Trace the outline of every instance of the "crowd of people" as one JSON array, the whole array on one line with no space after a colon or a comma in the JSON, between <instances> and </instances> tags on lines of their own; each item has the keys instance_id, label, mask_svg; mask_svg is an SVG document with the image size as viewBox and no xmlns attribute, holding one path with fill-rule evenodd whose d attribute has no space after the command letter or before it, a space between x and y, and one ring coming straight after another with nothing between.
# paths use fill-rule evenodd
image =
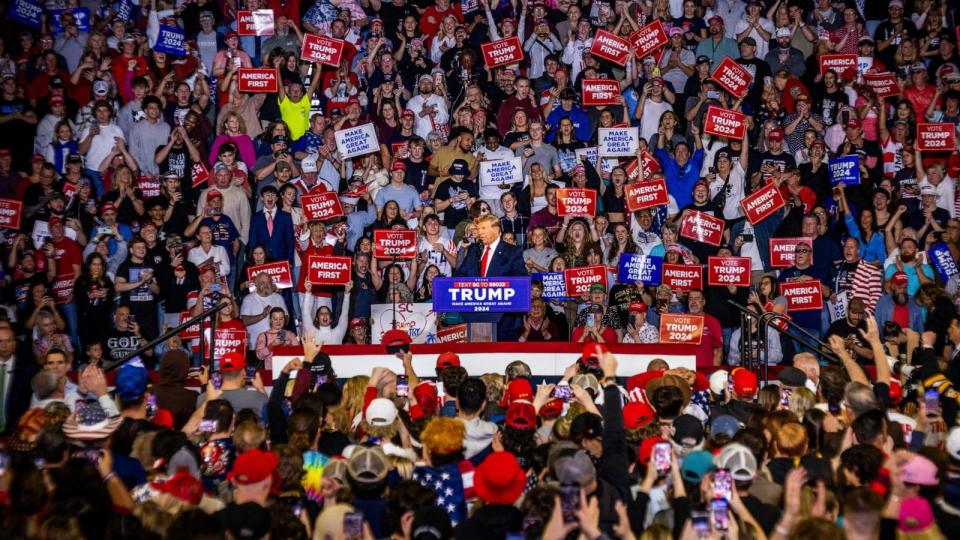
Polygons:
<instances>
[{"instance_id":1,"label":"crowd of people","mask_svg":"<svg viewBox=\"0 0 960 540\"><path fill-rule=\"evenodd\" d=\"M960 369L960 215L958 5L940 0L869 2L842 0L329 0L160 1L13 0L0 23L0 221L5 258L0 273L0 496L4 533L13 538L650 538L941 538L960 517ZM574 342L584 351L558 382L547 384L519 360L500 373L468 373L454 353L439 355L432 375L414 372L408 331L372 325L378 304L431 304L437 277L531 277L530 311L489 316L447 311L435 315L437 330L467 324L469 341ZM666 314L701 316L695 371L657 359L646 366L619 365L606 344L658 344ZM325 345L375 343L400 350L368 375L339 379ZM624 278L623 261L637 257L703 270L700 287ZM636 128L636 152L625 157L593 156L605 128ZM705 276L714 257L739 257L749 263L747 282L712 286ZM348 256L352 273L345 286L311 281L310 259ZM376 257L375 231L416 231L413 257ZM557 274L598 267L606 277L578 295L555 290ZM344 155L336 133L370 124L378 145L361 155ZM638 208L628 195L636 184L663 181L667 204ZM513 183L487 183L483 163L518 158L521 170ZM342 48L339 63L304 60L304 42L319 37ZM523 60L493 67L486 46L517 37ZM611 81L620 94L609 105L586 105L584 81ZM756 317L772 311L824 343L798 342ZM772 189L784 203L759 218L744 211L743 200ZM341 205L331 218L311 219L303 198L326 192ZM563 188L593 190L596 209L566 214ZM816 282L823 307L807 310L781 288ZM711 128L716 108L743 120L743 137L721 137ZM216 310L216 332L201 326L144 346L206 310ZM276 92L248 91L247 68L272 68ZM742 94L714 72L731 59L746 75ZM722 222L720 239L690 233L690 219ZM278 347L304 352L262 381ZM831 163L855 156L854 174L837 182ZM635 37L660 28L666 42L652 51ZM768 382L749 369L757 361L780 368ZM627 42L625 60L593 43ZM856 57L856 66L829 67L825 60ZM287 269L288 283L263 268ZM730 299L756 315L744 320ZM944 150L929 149L931 132Z\"/></svg>"}]
</instances>

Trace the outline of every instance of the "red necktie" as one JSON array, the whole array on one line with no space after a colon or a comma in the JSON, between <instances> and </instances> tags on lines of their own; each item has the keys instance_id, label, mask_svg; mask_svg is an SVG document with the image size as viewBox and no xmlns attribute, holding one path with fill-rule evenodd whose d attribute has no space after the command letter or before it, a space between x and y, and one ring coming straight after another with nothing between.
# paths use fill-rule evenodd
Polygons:
<instances>
[{"instance_id":1,"label":"red necktie","mask_svg":"<svg viewBox=\"0 0 960 540\"><path fill-rule=\"evenodd\" d=\"M267 215L267 225L268 233L272 238L273 228L274 222L272 212L268 210Z\"/></svg>"},{"instance_id":2,"label":"red necktie","mask_svg":"<svg viewBox=\"0 0 960 540\"><path fill-rule=\"evenodd\" d=\"M488 257L490 250L490 245L486 246L480 262L481 268L480 267L481 277L486 277L487 269Z\"/></svg>"}]
</instances>

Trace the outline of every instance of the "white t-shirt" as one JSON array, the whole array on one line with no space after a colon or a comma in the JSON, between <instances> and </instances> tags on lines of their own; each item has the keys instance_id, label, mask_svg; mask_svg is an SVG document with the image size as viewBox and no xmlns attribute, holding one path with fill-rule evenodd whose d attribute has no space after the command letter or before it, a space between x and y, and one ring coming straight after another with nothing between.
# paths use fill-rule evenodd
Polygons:
<instances>
[{"instance_id":1,"label":"white t-shirt","mask_svg":"<svg viewBox=\"0 0 960 540\"><path fill-rule=\"evenodd\" d=\"M739 162L735 162L732 166L728 179L726 182L718 175L709 186L710 197L714 199L726 183L726 196L723 211L723 217L728 220L732 220L744 215L740 203L744 193L744 185L745 171Z\"/></svg>"},{"instance_id":2,"label":"white t-shirt","mask_svg":"<svg viewBox=\"0 0 960 540\"><path fill-rule=\"evenodd\" d=\"M672 106L668 102L664 101L658 103L648 98L644 103L639 135L649 142L658 131L660 119L663 113L669 110L672 110Z\"/></svg>"},{"instance_id":3,"label":"white t-shirt","mask_svg":"<svg viewBox=\"0 0 960 540\"><path fill-rule=\"evenodd\" d=\"M285 303L281 295L275 292L265 297L261 296L255 292L245 296L242 303L240 312L241 316L252 316L261 315L266 307L275 308L281 308L286 313L286 308ZM255 350L258 336L270 328L270 317L268 316L258 322L251 325L247 325L248 345L249 350Z\"/></svg>"},{"instance_id":4,"label":"white t-shirt","mask_svg":"<svg viewBox=\"0 0 960 540\"><path fill-rule=\"evenodd\" d=\"M495 151L491 151L485 146L481 147L475 154L482 152L484 155L483 161L488 161L510 159L514 157L514 153L508 148L501 145ZM506 191L496 185L488 186L482 185L478 176L479 197L486 200L499 201L500 196Z\"/></svg>"},{"instance_id":5,"label":"white t-shirt","mask_svg":"<svg viewBox=\"0 0 960 540\"><path fill-rule=\"evenodd\" d=\"M769 43L767 39L762 38L757 29L752 29L747 36L753 37L757 44L756 49L755 57L759 59L765 58L769 48ZM768 33L773 34L776 29L774 24L768 18L760 17L759 22L760 26ZM734 31L735 36L738 36L750 26L745 17L741 19L736 23Z\"/></svg>"},{"instance_id":6,"label":"white t-shirt","mask_svg":"<svg viewBox=\"0 0 960 540\"><path fill-rule=\"evenodd\" d=\"M127 141L121 129L116 125L112 123L107 125L101 125L99 134L93 137L91 144L85 158L85 169L98 170L102 162L111 152L115 144L115 137ZM81 141L85 139L90 131L91 127L88 123L79 136Z\"/></svg>"}]
</instances>

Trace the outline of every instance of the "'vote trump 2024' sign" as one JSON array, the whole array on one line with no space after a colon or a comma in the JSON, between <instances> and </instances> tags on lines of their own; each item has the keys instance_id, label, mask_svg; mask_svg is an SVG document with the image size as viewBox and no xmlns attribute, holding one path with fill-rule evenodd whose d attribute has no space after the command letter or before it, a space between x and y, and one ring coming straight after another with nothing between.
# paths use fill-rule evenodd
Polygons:
<instances>
[{"instance_id":1,"label":"'vote trump 2024' sign","mask_svg":"<svg viewBox=\"0 0 960 540\"><path fill-rule=\"evenodd\" d=\"M438 312L527 312L530 308L530 277L504 277L476 278L472 277L442 278L433 279L433 311Z\"/></svg>"}]
</instances>

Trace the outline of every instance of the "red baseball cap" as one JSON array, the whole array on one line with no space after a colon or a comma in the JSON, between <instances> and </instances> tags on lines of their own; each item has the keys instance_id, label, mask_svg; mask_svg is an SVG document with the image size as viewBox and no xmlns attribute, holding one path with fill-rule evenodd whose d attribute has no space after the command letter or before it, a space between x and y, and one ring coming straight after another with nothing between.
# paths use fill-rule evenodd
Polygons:
<instances>
[{"instance_id":1,"label":"red baseball cap","mask_svg":"<svg viewBox=\"0 0 960 540\"><path fill-rule=\"evenodd\" d=\"M207 199L208 201L216 198L221 198L222 200L222 193L215 189L211 189L207 194Z\"/></svg>"},{"instance_id":2,"label":"red baseball cap","mask_svg":"<svg viewBox=\"0 0 960 540\"><path fill-rule=\"evenodd\" d=\"M604 344L598 343L588 343L583 348L580 360L580 364L593 364L598 365L601 359L605 354L609 353L609 349Z\"/></svg>"},{"instance_id":3,"label":"red baseball cap","mask_svg":"<svg viewBox=\"0 0 960 540\"><path fill-rule=\"evenodd\" d=\"M456 353L449 351L440 354L436 362L436 369L451 367L457 367L461 366L461 362L459 357Z\"/></svg>"},{"instance_id":4,"label":"red baseball cap","mask_svg":"<svg viewBox=\"0 0 960 540\"><path fill-rule=\"evenodd\" d=\"M891 279L891 283L895 285L907 285L909 281L908 277L906 273L901 271L897 271L892 275Z\"/></svg>"},{"instance_id":5,"label":"red baseball cap","mask_svg":"<svg viewBox=\"0 0 960 540\"><path fill-rule=\"evenodd\" d=\"M629 305L628 312L633 313L647 313L648 307L645 303L641 302L633 302Z\"/></svg>"},{"instance_id":6,"label":"red baseball cap","mask_svg":"<svg viewBox=\"0 0 960 540\"><path fill-rule=\"evenodd\" d=\"M529 401L521 400L512 402L507 410L505 420L505 425L518 429L534 429L537 427L536 422L536 412L534 406Z\"/></svg>"},{"instance_id":7,"label":"red baseball cap","mask_svg":"<svg viewBox=\"0 0 960 540\"><path fill-rule=\"evenodd\" d=\"M406 166L405 162L402 160L394 160L391 165L390 171L402 170L405 171L407 167Z\"/></svg>"},{"instance_id":8,"label":"red baseball cap","mask_svg":"<svg viewBox=\"0 0 960 540\"><path fill-rule=\"evenodd\" d=\"M639 429L649 424L655 417L655 412L646 402L634 401L626 404L623 408L624 427L627 429Z\"/></svg>"},{"instance_id":9,"label":"red baseball cap","mask_svg":"<svg viewBox=\"0 0 960 540\"><path fill-rule=\"evenodd\" d=\"M203 494L203 487L201 482L185 471L181 471L161 482L151 482L151 487L156 490L162 493L167 493L180 500L195 506L201 502Z\"/></svg>"},{"instance_id":10,"label":"red baseball cap","mask_svg":"<svg viewBox=\"0 0 960 540\"><path fill-rule=\"evenodd\" d=\"M855 118L852 118L845 124L845 128L860 128L862 127L862 123L859 119Z\"/></svg>"},{"instance_id":11,"label":"red baseball cap","mask_svg":"<svg viewBox=\"0 0 960 540\"><path fill-rule=\"evenodd\" d=\"M439 396L437 388L432 382L423 382L414 387L413 393L422 411L425 415L431 415L435 413L437 409Z\"/></svg>"},{"instance_id":12,"label":"red baseball cap","mask_svg":"<svg viewBox=\"0 0 960 540\"><path fill-rule=\"evenodd\" d=\"M540 416L546 419L551 419L559 417L562 413L563 409L563 401L558 398L553 398L542 406L539 412Z\"/></svg>"},{"instance_id":13,"label":"red baseball cap","mask_svg":"<svg viewBox=\"0 0 960 540\"><path fill-rule=\"evenodd\" d=\"M524 378L518 378L511 381L507 386L504 392L500 405L504 407L508 406L515 401L524 400L532 402L534 395L532 387L529 381Z\"/></svg>"},{"instance_id":14,"label":"red baseball cap","mask_svg":"<svg viewBox=\"0 0 960 540\"><path fill-rule=\"evenodd\" d=\"M404 109L401 113L401 118L409 117L410 118L415 118L416 114L415 116L415 112L409 109Z\"/></svg>"},{"instance_id":15,"label":"red baseball cap","mask_svg":"<svg viewBox=\"0 0 960 540\"><path fill-rule=\"evenodd\" d=\"M237 32L233 31L228 31L225 35L225 39L228 40L232 38L239 38L239 36Z\"/></svg>"},{"instance_id":16,"label":"red baseball cap","mask_svg":"<svg viewBox=\"0 0 960 540\"><path fill-rule=\"evenodd\" d=\"M278 458L274 453L257 449L253 449L240 454L236 459L232 471L228 474L228 478L236 484L243 485L258 483L271 477L273 473L277 468L279 462Z\"/></svg>"},{"instance_id":17,"label":"red baseball cap","mask_svg":"<svg viewBox=\"0 0 960 540\"><path fill-rule=\"evenodd\" d=\"M60 105L64 104L64 97L59 95L54 95L56 96L51 96L49 99L49 105L53 106L56 105Z\"/></svg>"},{"instance_id":18,"label":"red baseball cap","mask_svg":"<svg viewBox=\"0 0 960 540\"><path fill-rule=\"evenodd\" d=\"M109 202L105 202L101 207L100 211L101 215L106 214L104 213L111 212L116 213L116 207L113 203Z\"/></svg>"},{"instance_id":19,"label":"red baseball cap","mask_svg":"<svg viewBox=\"0 0 960 540\"><path fill-rule=\"evenodd\" d=\"M769 131L768 137L770 140L781 141L784 139L784 133L781 129L777 128Z\"/></svg>"},{"instance_id":20,"label":"red baseball cap","mask_svg":"<svg viewBox=\"0 0 960 540\"><path fill-rule=\"evenodd\" d=\"M412 341L408 333L404 331L396 329L392 329L384 333L381 339L381 344L388 346L405 345L403 344L409 345Z\"/></svg>"},{"instance_id":21,"label":"red baseball cap","mask_svg":"<svg viewBox=\"0 0 960 540\"><path fill-rule=\"evenodd\" d=\"M52 226L61 224L62 221L60 217L56 216L52 216L47 219L48 227L52 227Z\"/></svg>"},{"instance_id":22,"label":"red baseball cap","mask_svg":"<svg viewBox=\"0 0 960 540\"><path fill-rule=\"evenodd\" d=\"M626 388L628 393L632 394L634 389L638 389L642 392L644 391L648 382L663 375L664 370L652 370L634 375L627 379L626 384Z\"/></svg>"},{"instance_id":23,"label":"red baseball cap","mask_svg":"<svg viewBox=\"0 0 960 540\"><path fill-rule=\"evenodd\" d=\"M246 367L245 363L244 354L237 352L230 352L223 355L220 360L220 370L223 372L233 372L242 370Z\"/></svg>"},{"instance_id":24,"label":"red baseball cap","mask_svg":"<svg viewBox=\"0 0 960 540\"><path fill-rule=\"evenodd\" d=\"M751 396L756 393L758 386L758 380L756 375L751 371L744 368L736 368L731 375L733 382L733 390L735 394L742 396Z\"/></svg>"}]
</instances>

